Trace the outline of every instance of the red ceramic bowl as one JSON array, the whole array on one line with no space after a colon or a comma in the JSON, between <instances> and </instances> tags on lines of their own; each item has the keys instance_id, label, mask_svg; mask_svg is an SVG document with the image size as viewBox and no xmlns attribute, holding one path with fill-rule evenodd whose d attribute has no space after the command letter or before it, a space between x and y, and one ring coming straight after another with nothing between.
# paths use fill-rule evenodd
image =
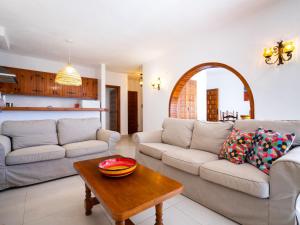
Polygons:
<instances>
[{"instance_id":1,"label":"red ceramic bowl","mask_svg":"<svg viewBox=\"0 0 300 225\"><path fill-rule=\"evenodd\" d=\"M102 161L98 166L99 170L103 175L111 177L121 177L126 176L132 173L133 173L137 166L137 163L135 159L129 158L117 157L119 158L113 158Z\"/></svg>"}]
</instances>

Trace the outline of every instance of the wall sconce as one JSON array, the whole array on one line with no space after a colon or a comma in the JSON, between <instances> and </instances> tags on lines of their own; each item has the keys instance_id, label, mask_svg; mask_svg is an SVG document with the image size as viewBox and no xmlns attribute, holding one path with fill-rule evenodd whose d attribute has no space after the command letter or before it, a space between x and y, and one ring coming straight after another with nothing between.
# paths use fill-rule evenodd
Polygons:
<instances>
[{"instance_id":1,"label":"wall sconce","mask_svg":"<svg viewBox=\"0 0 300 225\"><path fill-rule=\"evenodd\" d=\"M139 70L140 70L139 77L139 83L140 87L143 87L143 68L141 64Z\"/></svg>"},{"instance_id":2,"label":"wall sconce","mask_svg":"<svg viewBox=\"0 0 300 225\"><path fill-rule=\"evenodd\" d=\"M152 83L153 90L154 89L160 90L161 82L160 77L158 77L156 81Z\"/></svg>"},{"instance_id":3,"label":"wall sconce","mask_svg":"<svg viewBox=\"0 0 300 225\"><path fill-rule=\"evenodd\" d=\"M281 42L277 42L277 45L273 47L269 48L265 48L264 51L263 55L265 58L265 62L268 64L273 64L277 63L277 65L285 64L284 63L285 61L289 61L292 57L292 52L294 51L295 47L295 45L293 41L285 41L287 42L279 41Z\"/></svg>"},{"instance_id":4,"label":"wall sconce","mask_svg":"<svg viewBox=\"0 0 300 225\"><path fill-rule=\"evenodd\" d=\"M140 73L139 78L139 83L140 87L143 87L143 75L144 74Z\"/></svg>"}]
</instances>

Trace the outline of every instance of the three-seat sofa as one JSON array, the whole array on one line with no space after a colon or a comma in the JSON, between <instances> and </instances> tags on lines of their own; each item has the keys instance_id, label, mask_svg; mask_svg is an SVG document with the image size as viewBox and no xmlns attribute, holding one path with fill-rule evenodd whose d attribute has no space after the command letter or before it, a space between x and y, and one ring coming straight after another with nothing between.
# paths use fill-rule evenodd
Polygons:
<instances>
[{"instance_id":1,"label":"three-seat sofa","mask_svg":"<svg viewBox=\"0 0 300 225\"><path fill-rule=\"evenodd\" d=\"M138 162L177 180L184 184L184 195L205 206L237 222L246 225L297 225L296 208L300 191L300 121L270 121L248 120L237 120L235 124L218 122L202 122L194 120L173 119L169 118L163 122L163 129L151 132L137 133L134 137L136 144L136 157ZM219 161L218 156L221 146L234 126L243 131L254 131L259 127L276 130L282 133L291 132L296 134L293 149L285 155L274 162L270 171L270 175L265 174L254 166L247 163L238 165L223 159Z\"/></svg>"},{"instance_id":2,"label":"three-seat sofa","mask_svg":"<svg viewBox=\"0 0 300 225\"><path fill-rule=\"evenodd\" d=\"M41 182L75 174L76 174L72 164L76 161L111 155L110 150L120 138L120 133L103 129L102 130L99 118L87 118L85 119L61 119L57 121L53 120L8 121L3 122L0 137L0 190L11 187L22 186Z\"/></svg>"}]
</instances>

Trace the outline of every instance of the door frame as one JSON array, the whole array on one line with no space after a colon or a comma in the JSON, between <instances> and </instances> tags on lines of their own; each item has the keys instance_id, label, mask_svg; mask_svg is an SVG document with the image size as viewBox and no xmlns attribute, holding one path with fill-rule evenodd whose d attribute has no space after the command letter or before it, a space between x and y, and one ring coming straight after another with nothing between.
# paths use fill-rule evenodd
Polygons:
<instances>
[{"instance_id":1,"label":"door frame","mask_svg":"<svg viewBox=\"0 0 300 225\"><path fill-rule=\"evenodd\" d=\"M120 86L112 85L106 85L106 88L111 88L116 90L117 92L117 102L116 100L117 104L117 131L120 132L121 128L120 130L121 119L121 115L120 110L121 112L120 97Z\"/></svg>"}]
</instances>

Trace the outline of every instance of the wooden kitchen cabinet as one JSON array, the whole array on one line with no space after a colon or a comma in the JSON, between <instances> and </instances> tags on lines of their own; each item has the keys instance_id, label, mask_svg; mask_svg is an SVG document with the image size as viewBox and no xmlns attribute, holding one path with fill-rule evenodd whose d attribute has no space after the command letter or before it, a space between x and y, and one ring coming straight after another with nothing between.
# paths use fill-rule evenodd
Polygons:
<instances>
[{"instance_id":1,"label":"wooden kitchen cabinet","mask_svg":"<svg viewBox=\"0 0 300 225\"><path fill-rule=\"evenodd\" d=\"M74 98L82 98L82 87L80 86L67 86L63 85L62 88L63 92L63 96L65 97Z\"/></svg>"},{"instance_id":2,"label":"wooden kitchen cabinet","mask_svg":"<svg viewBox=\"0 0 300 225\"><path fill-rule=\"evenodd\" d=\"M82 92L83 98L90 99L97 99L98 97L98 81L97 79L87 78L83 78L82 81Z\"/></svg>"},{"instance_id":3,"label":"wooden kitchen cabinet","mask_svg":"<svg viewBox=\"0 0 300 225\"><path fill-rule=\"evenodd\" d=\"M55 83L55 74L51 73L44 73L45 75L46 88L45 92L45 96L62 97L63 97L62 85Z\"/></svg>"},{"instance_id":4,"label":"wooden kitchen cabinet","mask_svg":"<svg viewBox=\"0 0 300 225\"><path fill-rule=\"evenodd\" d=\"M17 75L17 84L4 83L0 83L0 92L6 94L29 95L39 96L60 97L72 98L89 99L98 99L98 79L88 78L82 77L82 86L68 86L60 85L55 83L55 78L56 74L30 70L14 68L4 67L8 70L13 73Z\"/></svg>"}]
</instances>

